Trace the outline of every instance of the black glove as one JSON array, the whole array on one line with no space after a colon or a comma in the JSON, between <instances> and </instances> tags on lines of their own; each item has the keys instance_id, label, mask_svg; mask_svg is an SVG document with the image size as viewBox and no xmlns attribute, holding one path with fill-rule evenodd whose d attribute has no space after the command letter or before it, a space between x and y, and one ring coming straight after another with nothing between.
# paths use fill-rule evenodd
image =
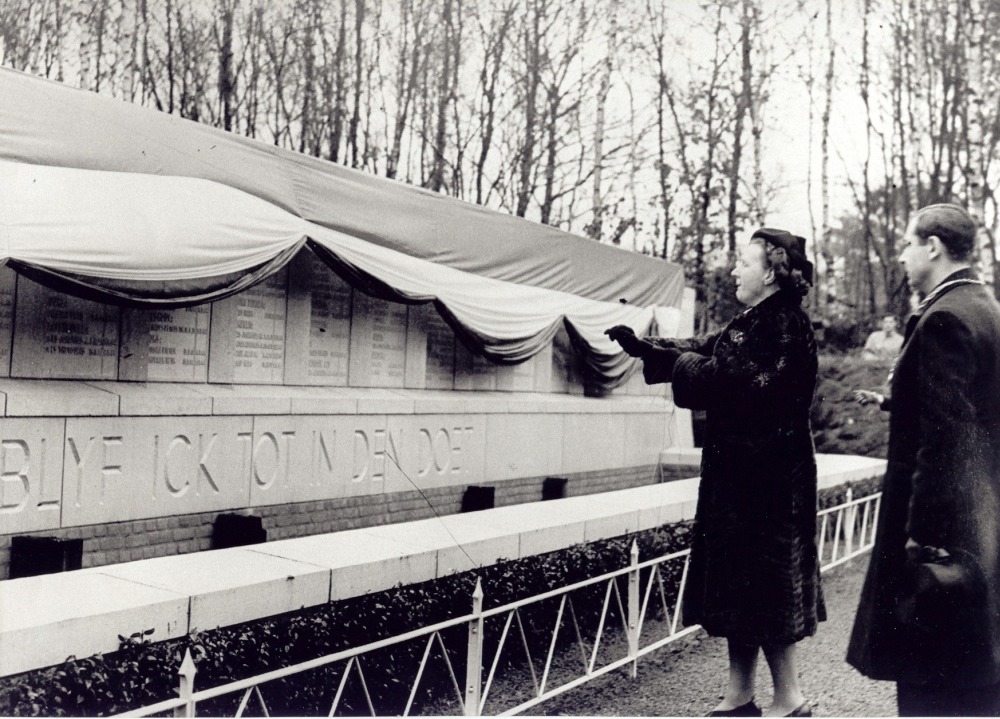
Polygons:
<instances>
[{"instance_id":1,"label":"black glove","mask_svg":"<svg viewBox=\"0 0 1000 719\"><path fill-rule=\"evenodd\" d=\"M627 326L621 325L617 325L604 331L611 339L619 343L623 350L632 357L645 357L647 352L655 348L653 343L648 340L638 338L632 329Z\"/></svg>"},{"instance_id":2,"label":"black glove","mask_svg":"<svg viewBox=\"0 0 1000 719\"><path fill-rule=\"evenodd\" d=\"M624 335L636 336L634 332L629 326L623 325L616 325L604 331L604 333L612 340L618 342L620 337Z\"/></svg>"}]
</instances>

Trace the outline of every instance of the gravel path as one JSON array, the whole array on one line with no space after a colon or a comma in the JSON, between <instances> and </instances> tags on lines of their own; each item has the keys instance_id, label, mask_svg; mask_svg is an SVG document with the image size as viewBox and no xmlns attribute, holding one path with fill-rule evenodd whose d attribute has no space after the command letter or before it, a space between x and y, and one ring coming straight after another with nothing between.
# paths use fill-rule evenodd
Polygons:
<instances>
[{"instance_id":1,"label":"gravel path","mask_svg":"<svg viewBox=\"0 0 1000 719\"><path fill-rule=\"evenodd\" d=\"M602 716L702 716L719 701L727 675L726 640L711 637L699 632L640 660L637 679L632 680L624 670L604 676L542 704L533 710L545 715ZM803 641L799 648L803 691L814 707L814 716L855 717L896 716L895 684L867 680L843 661L867 561L860 557L823 575L823 583L829 617L815 636ZM767 708L771 698L770 677L762 657L757 668L758 702Z\"/></svg>"}]
</instances>

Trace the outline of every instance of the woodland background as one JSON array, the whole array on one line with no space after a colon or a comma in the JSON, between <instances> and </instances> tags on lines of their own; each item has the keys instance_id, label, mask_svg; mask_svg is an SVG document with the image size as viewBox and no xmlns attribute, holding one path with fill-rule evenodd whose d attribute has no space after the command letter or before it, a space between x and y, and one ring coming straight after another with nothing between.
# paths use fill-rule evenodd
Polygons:
<instances>
[{"instance_id":1,"label":"woodland background","mask_svg":"<svg viewBox=\"0 0 1000 719\"><path fill-rule=\"evenodd\" d=\"M809 309L834 347L856 344L884 313L906 314L910 292L897 261L903 229L913 208L938 200L967 205L982 224L981 273L996 288L997 185L1000 180L1000 0L229 0L0 0L0 63L29 72L542 222L600 241L682 263L697 294L699 331L726 320L735 310L729 270L736 245L751 229L797 214L791 230L807 236L818 271Z\"/></svg>"}]
</instances>

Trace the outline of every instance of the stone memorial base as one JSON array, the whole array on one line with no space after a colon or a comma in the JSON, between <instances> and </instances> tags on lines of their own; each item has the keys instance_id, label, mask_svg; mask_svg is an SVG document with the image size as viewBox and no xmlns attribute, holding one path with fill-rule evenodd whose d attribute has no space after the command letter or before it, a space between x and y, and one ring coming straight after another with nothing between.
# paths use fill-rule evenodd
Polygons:
<instances>
[{"instance_id":1,"label":"stone memorial base","mask_svg":"<svg viewBox=\"0 0 1000 719\"><path fill-rule=\"evenodd\" d=\"M3 379L0 390L0 579L8 578L12 537L27 536L83 541L83 568L211 549L213 524L221 512L259 516L269 541L459 513L464 492L470 485L493 487L497 507L540 501L546 477L565 478L565 497L656 483L660 478L660 451L665 447L690 445L690 421L664 397L629 395L603 398L524 392L223 385Z\"/></svg>"},{"instance_id":2,"label":"stone memorial base","mask_svg":"<svg viewBox=\"0 0 1000 719\"><path fill-rule=\"evenodd\" d=\"M197 554L143 560L117 565L0 582L0 677L62 662L70 653L80 658L118 649L118 636L151 630L152 641L163 641L195 631L234 624L468 570L504 559L519 558L691 519L697 506L698 478L691 478L610 492L403 523L323 534ZM882 475L885 460L820 454L817 458L820 488ZM684 477L699 463L698 450L664 451L662 461Z\"/></svg>"}]
</instances>

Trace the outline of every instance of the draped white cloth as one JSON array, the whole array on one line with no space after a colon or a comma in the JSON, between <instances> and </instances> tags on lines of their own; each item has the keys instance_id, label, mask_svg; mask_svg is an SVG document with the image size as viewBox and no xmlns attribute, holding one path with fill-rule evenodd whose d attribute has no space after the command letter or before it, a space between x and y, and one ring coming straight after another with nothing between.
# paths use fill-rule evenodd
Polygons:
<instances>
[{"instance_id":1,"label":"draped white cloth","mask_svg":"<svg viewBox=\"0 0 1000 719\"><path fill-rule=\"evenodd\" d=\"M613 387L631 374L633 364L602 332L609 326L625 323L641 333L650 329L658 312L663 335L680 303L684 275L676 265L603 245L551 228L167 115L0 68L0 257L18 271L58 289L101 301L141 306L182 306L220 299L262 280L307 247L361 291L402 302L432 302L470 348L500 363L519 363L541 350L564 322L597 383Z\"/></svg>"}]
</instances>

